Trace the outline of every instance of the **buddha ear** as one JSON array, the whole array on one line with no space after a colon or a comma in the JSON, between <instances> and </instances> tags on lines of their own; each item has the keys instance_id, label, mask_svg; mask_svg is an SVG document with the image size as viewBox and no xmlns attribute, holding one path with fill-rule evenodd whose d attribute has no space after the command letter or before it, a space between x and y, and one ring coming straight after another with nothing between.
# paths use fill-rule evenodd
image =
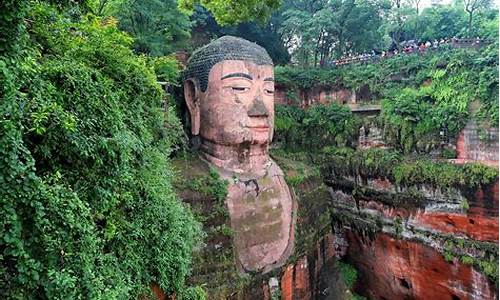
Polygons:
<instances>
[{"instance_id":1,"label":"buddha ear","mask_svg":"<svg viewBox=\"0 0 500 300\"><path fill-rule=\"evenodd\" d=\"M199 86L195 79L187 79L184 83L184 95L188 109L190 114L191 124L191 132L193 136L199 135L200 125L200 95Z\"/></svg>"}]
</instances>

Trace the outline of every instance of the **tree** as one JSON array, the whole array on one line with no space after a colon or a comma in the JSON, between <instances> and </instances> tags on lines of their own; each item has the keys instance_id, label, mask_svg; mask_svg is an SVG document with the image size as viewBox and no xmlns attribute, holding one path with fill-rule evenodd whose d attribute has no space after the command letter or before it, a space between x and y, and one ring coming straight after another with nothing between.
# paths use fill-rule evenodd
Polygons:
<instances>
[{"instance_id":1,"label":"tree","mask_svg":"<svg viewBox=\"0 0 500 300\"><path fill-rule=\"evenodd\" d=\"M317 1L291 0L286 2L283 14L283 22L280 31L287 47L293 51L294 59L304 65L311 64L315 66L322 63L331 58L340 56L349 52L361 52L379 48L382 35L379 29L382 24L382 15L389 5L384 1L361 1L349 0Z\"/></svg>"},{"instance_id":2,"label":"tree","mask_svg":"<svg viewBox=\"0 0 500 300\"><path fill-rule=\"evenodd\" d=\"M461 31L467 26L467 20L463 8L453 5L439 5L435 6L429 7L423 10L420 17L420 38L424 40L430 40L456 36L460 36Z\"/></svg>"},{"instance_id":3,"label":"tree","mask_svg":"<svg viewBox=\"0 0 500 300\"><path fill-rule=\"evenodd\" d=\"M480 18L476 18L477 22L478 22L477 27L477 32L480 37L498 40L499 36L499 25L498 27L499 21L498 10L494 9L490 9L482 14Z\"/></svg>"},{"instance_id":4,"label":"tree","mask_svg":"<svg viewBox=\"0 0 500 300\"><path fill-rule=\"evenodd\" d=\"M131 49L132 38L117 29L114 22L88 14L75 16L74 6L68 7L69 12L40 1L27 1L17 20L25 24L15 34L24 38L16 47L22 51L0 52L0 157L0 255L0 299L137 299L147 295L151 283L155 282L169 294L185 290L185 279L189 272L192 250L201 231L191 212L177 197L171 184L174 173L167 158L182 131L177 118L170 110L167 117L168 127L164 126L164 114L160 109L162 94L153 71L144 57L135 55ZM0 22L0 31L5 32L11 24ZM0 21L10 12L0 10Z\"/></svg>"},{"instance_id":5,"label":"tree","mask_svg":"<svg viewBox=\"0 0 500 300\"><path fill-rule=\"evenodd\" d=\"M195 10L195 5L199 4L206 8L209 12L210 11L219 25L235 25L244 22L255 20L263 22L269 18L273 10L278 9L281 4L281 0L200 0L179 0L179 7L183 12L191 13Z\"/></svg>"},{"instance_id":6,"label":"tree","mask_svg":"<svg viewBox=\"0 0 500 300\"><path fill-rule=\"evenodd\" d=\"M386 29L392 40L392 44L391 48L396 48L400 51L401 45L400 44L402 40L409 37L405 34L405 27L411 13L409 9L404 0L390 0L391 7L387 16L387 20Z\"/></svg>"},{"instance_id":7,"label":"tree","mask_svg":"<svg viewBox=\"0 0 500 300\"><path fill-rule=\"evenodd\" d=\"M88 0L91 12L97 16L103 17L105 16L109 16L114 14L117 12L118 8L125 0Z\"/></svg>"},{"instance_id":8,"label":"tree","mask_svg":"<svg viewBox=\"0 0 500 300\"><path fill-rule=\"evenodd\" d=\"M212 15L207 10L202 7L196 7L194 14L190 17L193 23L192 32L192 37L190 41L192 48L197 48L208 43L212 39L225 35L231 35L240 37L256 43L266 49L275 64L287 64L290 60L290 56L282 41L281 36L278 31L282 22L282 17L280 12L276 12L272 14L271 18L264 23L250 22L244 22L237 25L227 26L220 26Z\"/></svg>"},{"instance_id":9,"label":"tree","mask_svg":"<svg viewBox=\"0 0 500 300\"><path fill-rule=\"evenodd\" d=\"M473 16L476 11L482 10L487 8L490 6L491 2L490 0L463 0L464 2L465 11L468 13L468 35L470 38L473 37L472 24L473 26Z\"/></svg>"},{"instance_id":10,"label":"tree","mask_svg":"<svg viewBox=\"0 0 500 300\"><path fill-rule=\"evenodd\" d=\"M116 15L119 21L119 28L131 34L135 38L134 47L137 52L143 53L155 56L167 55L179 49L187 46L187 41L190 36L190 28L191 24L188 16L182 13L177 9L177 0L125 0L118 5Z\"/></svg>"},{"instance_id":11,"label":"tree","mask_svg":"<svg viewBox=\"0 0 500 300\"><path fill-rule=\"evenodd\" d=\"M419 7L421 0L409 0L410 4L415 7L415 21L414 38L416 40L418 40L418 34L419 16Z\"/></svg>"}]
</instances>

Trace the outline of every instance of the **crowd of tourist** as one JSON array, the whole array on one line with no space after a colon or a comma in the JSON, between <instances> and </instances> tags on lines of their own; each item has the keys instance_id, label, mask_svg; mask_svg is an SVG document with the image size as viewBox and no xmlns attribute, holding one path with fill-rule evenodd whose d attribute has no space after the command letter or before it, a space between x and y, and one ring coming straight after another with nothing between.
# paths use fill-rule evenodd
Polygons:
<instances>
[{"instance_id":1,"label":"crowd of tourist","mask_svg":"<svg viewBox=\"0 0 500 300\"><path fill-rule=\"evenodd\" d=\"M418 42L414 40L404 41L400 43L399 49L394 46L390 50L379 52L373 50L369 53L358 54L350 53L338 59L331 62L331 65L336 66L344 65L359 62L363 62L391 57L395 55L418 53L424 53L429 50L436 50L441 47L449 47L453 45L467 44L468 45L480 44L486 41L478 37L474 39L461 39L454 37L452 38L446 38L436 39L433 41L420 41Z\"/></svg>"}]
</instances>

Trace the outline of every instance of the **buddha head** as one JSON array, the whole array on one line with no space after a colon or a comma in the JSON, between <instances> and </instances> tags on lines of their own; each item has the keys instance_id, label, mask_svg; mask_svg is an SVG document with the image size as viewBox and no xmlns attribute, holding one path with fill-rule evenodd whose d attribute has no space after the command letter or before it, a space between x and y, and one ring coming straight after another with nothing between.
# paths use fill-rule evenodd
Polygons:
<instances>
[{"instance_id":1,"label":"buddha head","mask_svg":"<svg viewBox=\"0 0 500 300\"><path fill-rule=\"evenodd\" d=\"M247 172L261 167L268 159L268 145L272 139L274 122L274 84L273 63L266 50L256 44L243 39L230 36L224 36L195 51L189 60L184 75L184 93L191 120L191 132L193 137L198 137L201 141L201 151L207 160L224 169L239 172Z\"/></svg>"}]
</instances>

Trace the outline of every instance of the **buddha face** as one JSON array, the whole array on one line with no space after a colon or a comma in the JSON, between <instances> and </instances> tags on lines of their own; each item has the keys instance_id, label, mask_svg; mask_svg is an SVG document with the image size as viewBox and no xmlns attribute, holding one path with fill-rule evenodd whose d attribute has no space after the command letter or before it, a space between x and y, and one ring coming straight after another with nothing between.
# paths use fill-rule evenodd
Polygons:
<instances>
[{"instance_id":1,"label":"buddha face","mask_svg":"<svg viewBox=\"0 0 500 300\"><path fill-rule=\"evenodd\" d=\"M185 94L192 121L192 133L195 135L199 134L203 140L219 145L230 146L237 146L241 144L267 146L272 139L274 122L274 86L273 65L258 65L250 61L236 60L225 60L214 65L209 73L207 90L203 93L199 89L194 80L188 80L185 84Z\"/></svg>"}]
</instances>

